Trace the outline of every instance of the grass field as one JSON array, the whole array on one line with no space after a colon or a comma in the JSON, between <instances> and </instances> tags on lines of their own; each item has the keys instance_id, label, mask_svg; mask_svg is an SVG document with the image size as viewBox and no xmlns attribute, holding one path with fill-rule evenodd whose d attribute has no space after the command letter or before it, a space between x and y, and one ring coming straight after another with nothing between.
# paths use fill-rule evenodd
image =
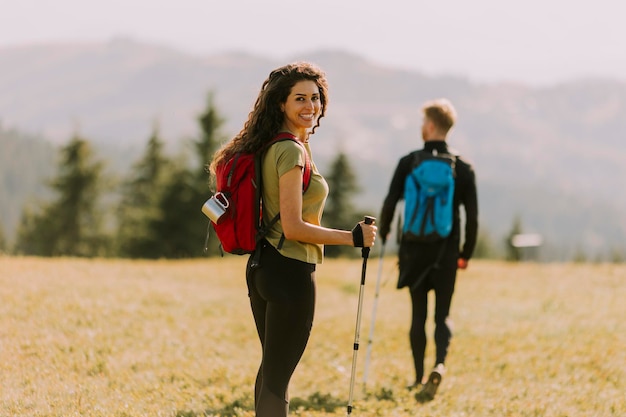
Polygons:
<instances>
[{"instance_id":1,"label":"grass field","mask_svg":"<svg viewBox=\"0 0 626 417\"><path fill-rule=\"evenodd\" d=\"M249 308L243 275L244 257L186 261L136 261L22 258L0 257L0 416L180 416L253 416L253 381L261 354ZM378 258L369 259L352 416L529 416L556 417L625 416L626 408L626 265L548 264L512 264L472 260L469 270L460 272L451 315L455 328L446 374L435 401L419 405L404 387L413 378L408 339L409 313L408 292L395 289L396 269L394 257L384 260L367 386L362 380L378 266ZM292 416L346 416L361 266L361 260L327 261L317 269L318 298L316 316L309 345L290 385ZM433 361L432 328L430 324L427 366Z\"/></svg>"}]
</instances>

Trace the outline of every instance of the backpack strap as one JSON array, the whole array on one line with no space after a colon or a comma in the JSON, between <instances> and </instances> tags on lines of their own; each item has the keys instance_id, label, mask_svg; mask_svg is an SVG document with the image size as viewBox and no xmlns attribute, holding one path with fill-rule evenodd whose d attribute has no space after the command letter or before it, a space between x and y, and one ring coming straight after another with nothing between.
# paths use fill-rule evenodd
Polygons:
<instances>
[{"instance_id":1,"label":"backpack strap","mask_svg":"<svg viewBox=\"0 0 626 417\"><path fill-rule=\"evenodd\" d=\"M422 161L429 156L435 156L440 155L440 156L449 158L452 162L452 168L454 177L456 177L456 164L459 154L456 150L451 148L447 148L448 151L439 153L435 151L436 152L430 152L424 149L417 150L412 153L413 156L412 161L411 169L409 172L416 168Z\"/></svg>"},{"instance_id":2,"label":"backpack strap","mask_svg":"<svg viewBox=\"0 0 626 417\"><path fill-rule=\"evenodd\" d=\"M417 150L413 152L413 156L412 161L411 170L418 166L424 157L424 154L431 154L426 151L422 149L421 150Z\"/></svg>"},{"instance_id":3,"label":"backpack strap","mask_svg":"<svg viewBox=\"0 0 626 417\"><path fill-rule=\"evenodd\" d=\"M234 160L231 166L231 168L228 174L227 179L226 187L230 188L231 184L233 175L235 171L235 167L237 166L237 162L241 154L240 152L237 152L234 157Z\"/></svg>"},{"instance_id":4,"label":"backpack strap","mask_svg":"<svg viewBox=\"0 0 626 417\"><path fill-rule=\"evenodd\" d=\"M272 145L280 141L289 140L293 141L302 147L305 158L305 163L303 171L303 176L302 193L304 194L308 189L310 185L312 177L312 166L310 157L304 146L295 135L287 132L281 132L265 144L259 153L262 154ZM257 239L258 240L262 239L273 226L277 223L280 218L280 212L273 217L267 225L261 225ZM282 234L278 244L278 249L282 248L285 238L284 234ZM258 171L257 177L262 185L262 175ZM262 193L261 189L258 190Z\"/></svg>"},{"instance_id":5,"label":"backpack strap","mask_svg":"<svg viewBox=\"0 0 626 417\"><path fill-rule=\"evenodd\" d=\"M295 135L287 132L281 132L271 140L264 146L264 150L270 147L274 143L286 140L291 140L295 142L302 147L304 153L305 159L305 163L303 173L303 193L306 192L311 182L312 174L312 169L310 157L307 151L302 143L298 139Z\"/></svg>"}]
</instances>

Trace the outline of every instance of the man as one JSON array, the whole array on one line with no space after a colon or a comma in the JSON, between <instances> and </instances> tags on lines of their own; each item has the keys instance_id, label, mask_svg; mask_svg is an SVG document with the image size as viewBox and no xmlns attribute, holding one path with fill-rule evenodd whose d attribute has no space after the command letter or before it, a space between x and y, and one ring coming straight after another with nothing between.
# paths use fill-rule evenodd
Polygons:
<instances>
[{"instance_id":1,"label":"man","mask_svg":"<svg viewBox=\"0 0 626 417\"><path fill-rule=\"evenodd\" d=\"M398 288L409 287L412 305L412 319L410 331L410 340L414 363L416 378L410 389L421 388L416 395L417 400L428 401L433 399L445 370L445 361L452 335L448 320L452 297L454 291L457 269L465 269L472 255L476 242L478 226L477 192L473 166L450 149L446 142L448 134L456 120L456 111L448 99L439 99L425 103L422 109L423 114L422 137L425 145L422 150L412 152L400 159L392 179L387 196L384 201L379 222L379 231L384 244L388 236L397 202L405 197L405 181L419 160L424 160L425 155L448 155L453 168L454 184L451 230L449 236L434 242L415 241L404 233L399 246L399 273ZM425 325L427 317L427 294L432 289L435 293L435 325L434 338L436 346L436 362L427 380L423 385L426 340ZM461 250L461 232L460 209L461 204L465 212L465 229L463 246Z\"/></svg>"}]
</instances>

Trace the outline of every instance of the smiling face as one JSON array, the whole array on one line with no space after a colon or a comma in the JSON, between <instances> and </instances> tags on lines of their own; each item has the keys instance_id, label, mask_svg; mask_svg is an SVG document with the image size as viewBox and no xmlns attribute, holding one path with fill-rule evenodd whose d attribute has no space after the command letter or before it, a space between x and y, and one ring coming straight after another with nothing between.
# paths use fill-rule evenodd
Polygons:
<instances>
[{"instance_id":1,"label":"smiling face","mask_svg":"<svg viewBox=\"0 0 626 417\"><path fill-rule=\"evenodd\" d=\"M296 83L292 88L290 93L285 102L281 104L281 109L284 115L283 129L291 132L303 140L306 138L309 130L314 127L319 116L322 108L319 89L316 83L310 80L304 80Z\"/></svg>"}]
</instances>

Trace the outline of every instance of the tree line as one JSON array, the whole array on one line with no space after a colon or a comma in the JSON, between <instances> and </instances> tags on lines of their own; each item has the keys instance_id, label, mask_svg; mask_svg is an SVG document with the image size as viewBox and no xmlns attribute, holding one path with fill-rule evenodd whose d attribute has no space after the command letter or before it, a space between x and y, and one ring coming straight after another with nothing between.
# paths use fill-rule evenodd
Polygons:
<instances>
[{"instance_id":1,"label":"tree line","mask_svg":"<svg viewBox=\"0 0 626 417\"><path fill-rule=\"evenodd\" d=\"M205 109L196 117L200 134L189 142L191 153L174 156L167 154L157 124L153 128L142 154L132 165L128 174L120 180L107 176L104 161L98 158L89 140L76 133L67 144L59 149L59 160L55 171L45 185L51 192L43 194L52 196L49 200L26 204L22 209L14 243L10 244L0 221L0 253L41 256L111 257L156 259L161 258L187 258L222 255L218 239L212 231L209 222L200 209L211 193L207 168L215 152L227 139L221 130L224 122L209 92ZM325 174L330 190L323 216L323 225L334 228L349 229L367 213L354 205L354 198L360 190L360 184L346 154L339 151ZM515 261L526 260L541 260L537 248L530 256L510 243L513 236L523 231L520 218L515 218L509 233L501 243L494 241L485 226L481 225L474 257ZM358 251L342 246L325 246L325 253L327 257L358 256ZM626 258L622 250L614 249L607 259L613 262L623 262ZM571 259L577 262L594 261L579 249Z\"/></svg>"},{"instance_id":2,"label":"tree line","mask_svg":"<svg viewBox=\"0 0 626 417\"><path fill-rule=\"evenodd\" d=\"M190 140L191 156L184 155L172 156L167 154L157 124L153 128L142 155L133 164L127 176L119 181L104 174L105 162L98 158L89 140L76 133L59 151L59 160L55 175L46 183L53 196L50 200L23 207L13 247L9 248L0 226L0 252L39 256L111 257L156 259L161 258L188 258L221 255L219 241L212 231L209 222L200 209L211 193L207 168L215 152L227 139L221 131L224 122L209 93L205 110L197 117L200 133L198 138ZM327 177L331 188L324 217L325 224L331 227L351 228L359 215L351 201L358 189L357 179L345 154L339 151ZM327 256L342 256L350 253L344 249L328 250Z\"/></svg>"}]
</instances>

